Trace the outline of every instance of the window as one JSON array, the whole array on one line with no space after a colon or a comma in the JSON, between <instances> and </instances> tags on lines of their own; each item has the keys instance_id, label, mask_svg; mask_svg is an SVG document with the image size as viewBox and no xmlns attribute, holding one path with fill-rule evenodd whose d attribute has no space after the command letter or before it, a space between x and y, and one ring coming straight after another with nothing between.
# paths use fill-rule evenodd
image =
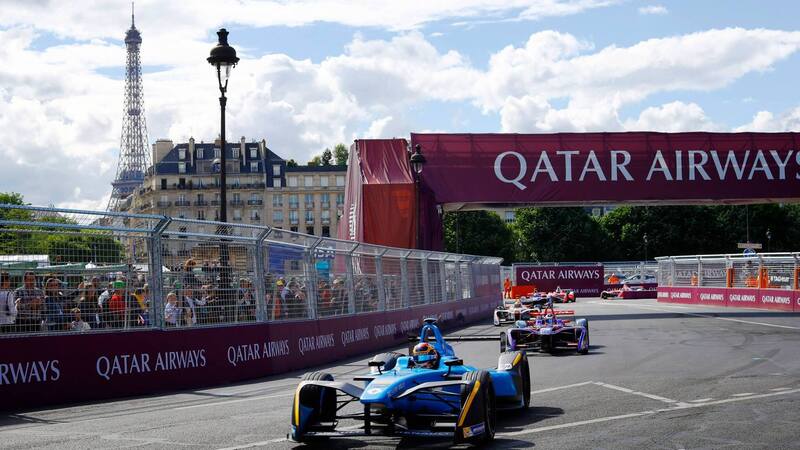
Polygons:
<instances>
[{"instance_id":1,"label":"window","mask_svg":"<svg viewBox=\"0 0 800 450\"><path fill-rule=\"evenodd\" d=\"M178 187L180 188L184 188L186 184L186 179L184 178L179 178L178 183Z\"/></svg>"},{"instance_id":2,"label":"window","mask_svg":"<svg viewBox=\"0 0 800 450\"><path fill-rule=\"evenodd\" d=\"M273 223L279 223L283 222L283 212L281 211L274 211L273 214Z\"/></svg>"},{"instance_id":3,"label":"window","mask_svg":"<svg viewBox=\"0 0 800 450\"><path fill-rule=\"evenodd\" d=\"M242 216L242 212L241 209L234 209L233 212L233 216L234 220L241 220Z\"/></svg>"},{"instance_id":4,"label":"window","mask_svg":"<svg viewBox=\"0 0 800 450\"><path fill-rule=\"evenodd\" d=\"M273 176L278 177L280 176L281 172L281 166L278 164L274 164L272 167L272 172Z\"/></svg>"},{"instance_id":5,"label":"window","mask_svg":"<svg viewBox=\"0 0 800 450\"><path fill-rule=\"evenodd\" d=\"M161 188L162 190L166 190L167 188L167 179L161 179Z\"/></svg>"},{"instance_id":6,"label":"window","mask_svg":"<svg viewBox=\"0 0 800 450\"><path fill-rule=\"evenodd\" d=\"M238 147L234 147L232 150L232 158L234 159L238 159L240 154L239 149Z\"/></svg>"},{"instance_id":7,"label":"window","mask_svg":"<svg viewBox=\"0 0 800 450\"><path fill-rule=\"evenodd\" d=\"M314 221L314 217L313 212L314 211L308 210L306 211L305 212L305 219L307 223L311 223Z\"/></svg>"},{"instance_id":8,"label":"window","mask_svg":"<svg viewBox=\"0 0 800 450\"><path fill-rule=\"evenodd\" d=\"M272 203L273 207L282 207L283 203L282 194L273 194L272 199Z\"/></svg>"},{"instance_id":9,"label":"window","mask_svg":"<svg viewBox=\"0 0 800 450\"><path fill-rule=\"evenodd\" d=\"M322 211L321 212L321 218L323 222L329 222L330 220L330 210L324 210Z\"/></svg>"},{"instance_id":10,"label":"window","mask_svg":"<svg viewBox=\"0 0 800 450\"><path fill-rule=\"evenodd\" d=\"M505 221L506 223L510 223L514 222L515 218L515 211L506 211L505 214Z\"/></svg>"},{"instance_id":11,"label":"window","mask_svg":"<svg viewBox=\"0 0 800 450\"><path fill-rule=\"evenodd\" d=\"M239 203L241 202L241 198L240 193L235 193L233 194L232 203Z\"/></svg>"},{"instance_id":12,"label":"window","mask_svg":"<svg viewBox=\"0 0 800 450\"><path fill-rule=\"evenodd\" d=\"M322 229L322 236L325 237L330 237L330 227L328 226L323 226Z\"/></svg>"},{"instance_id":13,"label":"window","mask_svg":"<svg viewBox=\"0 0 800 450\"><path fill-rule=\"evenodd\" d=\"M290 229L290 231L294 232L298 232L298 227L296 226L291 226Z\"/></svg>"},{"instance_id":14,"label":"window","mask_svg":"<svg viewBox=\"0 0 800 450\"><path fill-rule=\"evenodd\" d=\"M321 199L322 207L325 208L329 208L330 204L330 196L328 193L324 193L322 194L321 195Z\"/></svg>"},{"instance_id":15,"label":"window","mask_svg":"<svg viewBox=\"0 0 800 450\"><path fill-rule=\"evenodd\" d=\"M289 218L291 223L293 224L297 224L299 220L298 212L295 210L289 212Z\"/></svg>"},{"instance_id":16,"label":"window","mask_svg":"<svg viewBox=\"0 0 800 450\"><path fill-rule=\"evenodd\" d=\"M298 182L297 177L293 177L295 176L291 177L288 177L288 186L291 187L296 187L298 186Z\"/></svg>"},{"instance_id":17,"label":"window","mask_svg":"<svg viewBox=\"0 0 800 450\"><path fill-rule=\"evenodd\" d=\"M343 205L344 201L344 197L345 197L344 193L337 193L337 197L336 202L337 205Z\"/></svg>"},{"instance_id":18,"label":"window","mask_svg":"<svg viewBox=\"0 0 800 450\"><path fill-rule=\"evenodd\" d=\"M178 197L178 202L182 204L186 202L186 198L185 194L179 194Z\"/></svg>"},{"instance_id":19,"label":"window","mask_svg":"<svg viewBox=\"0 0 800 450\"><path fill-rule=\"evenodd\" d=\"M289 204L290 208L297 208L298 206L298 195L296 194L290 194L289 197Z\"/></svg>"},{"instance_id":20,"label":"window","mask_svg":"<svg viewBox=\"0 0 800 450\"><path fill-rule=\"evenodd\" d=\"M314 233L314 227L312 226L307 226L306 229L306 234L313 235Z\"/></svg>"},{"instance_id":21,"label":"window","mask_svg":"<svg viewBox=\"0 0 800 450\"><path fill-rule=\"evenodd\" d=\"M341 187L345 186L345 177L340 175L337 175L336 178L336 185L337 187Z\"/></svg>"},{"instance_id":22,"label":"window","mask_svg":"<svg viewBox=\"0 0 800 450\"><path fill-rule=\"evenodd\" d=\"M304 179L304 186L307 187L313 187L313 176L305 176Z\"/></svg>"},{"instance_id":23,"label":"window","mask_svg":"<svg viewBox=\"0 0 800 450\"><path fill-rule=\"evenodd\" d=\"M214 148L214 158L220 158L221 156L220 148Z\"/></svg>"},{"instance_id":24,"label":"window","mask_svg":"<svg viewBox=\"0 0 800 450\"><path fill-rule=\"evenodd\" d=\"M186 150L182 148L180 148L178 152L178 156L180 160L182 160L186 159Z\"/></svg>"},{"instance_id":25,"label":"window","mask_svg":"<svg viewBox=\"0 0 800 450\"><path fill-rule=\"evenodd\" d=\"M250 210L250 216L251 220L259 220L260 218L258 212L258 210L252 209L254 210Z\"/></svg>"},{"instance_id":26,"label":"window","mask_svg":"<svg viewBox=\"0 0 800 450\"><path fill-rule=\"evenodd\" d=\"M273 187L278 188L282 187L281 186L281 178L274 178L273 181Z\"/></svg>"},{"instance_id":27,"label":"window","mask_svg":"<svg viewBox=\"0 0 800 450\"><path fill-rule=\"evenodd\" d=\"M202 159L204 158L203 149L202 147L198 148L196 150L197 159Z\"/></svg>"},{"instance_id":28,"label":"window","mask_svg":"<svg viewBox=\"0 0 800 450\"><path fill-rule=\"evenodd\" d=\"M252 159L258 158L258 147L251 147L249 148L250 152L250 158L254 158Z\"/></svg>"},{"instance_id":29,"label":"window","mask_svg":"<svg viewBox=\"0 0 800 450\"><path fill-rule=\"evenodd\" d=\"M312 194L305 194L304 198L306 207L309 208L313 208L314 204L314 195Z\"/></svg>"},{"instance_id":30,"label":"window","mask_svg":"<svg viewBox=\"0 0 800 450\"><path fill-rule=\"evenodd\" d=\"M321 176L320 179L320 186L324 187L328 187L329 185L329 177L327 176Z\"/></svg>"},{"instance_id":31,"label":"window","mask_svg":"<svg viewBox=\"0 0 800 450\"><path fill-rule=\"evenodd\" d=\"M204 194L197 194L197 202L200 203L204 201Z\"/></svg>"},{"instance_id":32,"label":"window","mask_svg":"<svg viewBox=\"0 0 800 450\"><path fill-rule=\"evenodd\" d=\"M250 200L253 201L260 201L261 199L259 195L255 193L251 193Z\"/></svg>"},{"instance_id":33,"label":"window","mask_svg":"<svg viewBox=\"0 0 800 450\"><path fill-rule=\"evenodd\" d=\"M202 210L197 210L197 219L200 220L205 220L205 210L200 209Z\"/></svg>"},{"instance_id":34,"label":"window","mask_svg":"<svg viewBox=\"0 0 800 450\"><path fill-rule=\"evenodd\" d=\"M180 174L186 173L186 163L182 162L178 163L178 173L182 173Z\"/></svg>"},{"instance_id":35,"label":"window","mask_svg":"<svg viewBox=\"0 0 800 450\"><path fill-rule=\"evenodd\" d=\"M232 185L234 188L238 188L240 185L240 179L238 178L234 178L233 181Z\"/></svg>"},{"instance_id":36,"label":"window","mask_svg":"<svg viewBox=\"0 0 800 450\"><path fill-rule=\"evenodd\" d=\"M257 162L251 162L250 165L250 171L253 172L258 172L259 168L259 163Z\"/></svg>"}]
</instances>

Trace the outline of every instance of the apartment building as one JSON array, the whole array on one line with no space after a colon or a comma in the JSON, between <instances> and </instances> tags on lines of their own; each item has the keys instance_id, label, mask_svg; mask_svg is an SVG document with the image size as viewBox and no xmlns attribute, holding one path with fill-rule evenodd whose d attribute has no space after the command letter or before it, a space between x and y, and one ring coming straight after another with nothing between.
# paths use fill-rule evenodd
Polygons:
<instances>
[{"instance_id":1,"label":"apartment building","mask_svg":"<svg viewBox=\"0 0 800 450\"><path fill-rule=\"evenodd\" d=\"M344 198L346 166L288 166L286 161L266 146L265 139L258 142L247 142L243 136L240 141L226 143L227 213L228 222L262 225L321 236L334 236ZM153 166L149 168L142 186L121 207L129 212L159 214L202 221L219 219L220 194L219 161L221 154L220 142L198 143L192 138L188 142L175 144L169 140L159 139L153 146ZM210 228L197 222L191 232L214 232Z\"/></svg>"}]
</instances>

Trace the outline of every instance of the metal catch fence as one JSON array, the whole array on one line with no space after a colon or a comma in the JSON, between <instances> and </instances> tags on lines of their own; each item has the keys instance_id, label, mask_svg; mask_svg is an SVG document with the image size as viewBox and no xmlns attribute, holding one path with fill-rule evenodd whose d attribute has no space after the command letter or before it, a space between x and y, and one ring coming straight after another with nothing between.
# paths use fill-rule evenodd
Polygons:
<instances>
[{"instance_id":1,"label":"metal catch fence","mask_svg":"<svg viewBox=\"0 0 800 450\"><path fill-rule=\"evenodd\" d=\"M659 284L665 286L689 286L712 287L747 288L800 289L800 253L767 253L754 255L731 254L663 257L657 258L658 266Z\"/></svg>"},{"instance_id":2,"label":"metal catch fence","mask_svg":"<svg viewBox=\"0 0 800 450\"><path fill-rule=\"evenodd\" d=\"M500 258L392 248L319 237L266 227L143 215L0 204L0 330L5 335L20 333L54 333L215 326L260 322L312 319L400 309L431 303L451 302L500 292Z\"/></svg>"}]
</instances>

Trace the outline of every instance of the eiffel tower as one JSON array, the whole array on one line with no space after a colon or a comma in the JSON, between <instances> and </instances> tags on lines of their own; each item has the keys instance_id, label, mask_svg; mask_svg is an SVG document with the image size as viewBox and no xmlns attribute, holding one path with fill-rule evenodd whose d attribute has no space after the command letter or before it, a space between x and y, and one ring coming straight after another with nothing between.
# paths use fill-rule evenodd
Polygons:
<instances>
[{"instance_id":1,"label":"eiffel tower","mask_svg":"<svg viewBox=\"0 0 800 450\"><path fill-rule=\"evenodd\" d=\"M115 179L112 183L112 191L107 210L112 211L118 210L125 204L125 200L143 183L146 170L150 164L150 154L148 150L148 139L144 108L140 55L141 35L135 26L133 5L132 3L131 28L126 32L125 41L127 53L124 106L120 148L120 155Z\"/></svg>"}]
</instances>

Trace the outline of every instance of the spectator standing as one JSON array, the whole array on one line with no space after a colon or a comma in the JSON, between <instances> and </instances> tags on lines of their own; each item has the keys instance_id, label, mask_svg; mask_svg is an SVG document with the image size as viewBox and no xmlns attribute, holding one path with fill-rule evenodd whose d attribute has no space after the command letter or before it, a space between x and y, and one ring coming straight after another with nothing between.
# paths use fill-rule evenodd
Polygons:
<instances>
[{"instance_id":1,"label":"spectator standing","mask_svg":"<svg viewBox=\"0 0 800 450\"><path fill-rule=\"evenodd\" d=\"M14 327L13 326L17 313L14 300L15 300L11 286L11 281L9 273L3 271L0 275L0 333L12 332Z\"/></svg>"},{"instance_id":2,"label":"spectator standing","mask_svg":"<svg viewBox=\"0 0 800 450\"><path fill-rule=\"evenodd\" d=\"M240 286L237 297L237 313L238 321L242 321L247 322L255 320L255 311L256 307L255 296L252 284L249 279L244 279L240 280Z\"/></svg>"},{"instance_id":3,"label":"spectator standing","mask_svg":"<svg viewBox=\"0 0 800 450\"><path fill-rule=\"evenodd\" d=\"M45 284L44 311L44 317L47 330L52 331L63 331L67 322L64 312L64 297L60 289L61 285L59 280L55 278L48 278Z\"/></svg>"},{"instance_id":4,"label":"spectator standing","mask_svg":"<svg viewBox=\"0 0 800 450\"><path fill-rule=\"evenodd\" d=\"M30 332L39 331L41 325L44 301L44 292L40 289L36 287L36 278L34 272L26 272L23 278L23 285L15 290L13 294L17 315L15 322L18 331L23 332Z\"/></svg>"},{"instance_id":5,"label":"spectator standing","mask_svg":"<svg viewBox=\"0 0 800 450\"><path fill-rule=\"evenodd\" d=\"M175 292L169 292L166 298L166 301L164 315L165 325L168 327L177 327L181 316L182 310L178 305L178 301L177 296Z\"/></svg>"},{"instance_id":6,"label":"spectator standing","mask_svg":"<svg viewBox=\"0 0 800 450\"><path fill-rule=\"evenodd\" d=\"M125 316L127 308L125 296L126 296L125 287L126 285L124 281L118 280L113 283L114 290L108 302L108 316L112 327L117 328L123 327L125 323Z\"/></svg>"},{"instance_id":7,"label":"spectator standing","mask_svg":"<svg viewBox=\"0 0 800 450\"><path fill-rule=\"evenodd\" d=\"M183 300L186 320L186 325L191 326L198 324L198 314L205 315L203 311L206 304L205 300L201 298L195 298L194 291L189 285L183 291L184 296Z\"/></svg>"},{"instance_id":8,"label":"spectator standing","mask_svg":"<svg viewBox=\"0 0 800 450\"><path fill-rule=\"evenodd\" d=\"M73 316L73 320L70 325L70 330L80 332L88 331L92 328L88 323L82 320L81 314L81 310L76 307L71 310Z\"/></svg>"}]
</instances>

